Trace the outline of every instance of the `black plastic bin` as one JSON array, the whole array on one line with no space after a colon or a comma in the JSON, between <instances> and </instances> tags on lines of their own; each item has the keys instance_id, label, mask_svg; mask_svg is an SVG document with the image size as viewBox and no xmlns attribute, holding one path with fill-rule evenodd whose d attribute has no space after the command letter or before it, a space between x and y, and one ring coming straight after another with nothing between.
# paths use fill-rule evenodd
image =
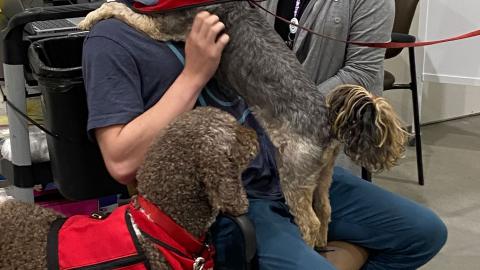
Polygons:
<instances>
[{"instance_id":1,"label":"black plastic bin","mask_svg":"<svg viewBox=\"0 0 480 270\"><path fill-rule=\"evenodd\" d=\"M126 188L112 179L106 169L97 144L93 143L88 139L86 129L88 115L81 63L84 36L66 36L39 40L32 43L29 48L28 55L34 78L36 79L41 90L44 109L44 121L47 128L59 137L46 136L51 160L53 179L61 193L68 199L77 200L93 198L119 193L126 194Z\"/></svg>"}]
</instances>

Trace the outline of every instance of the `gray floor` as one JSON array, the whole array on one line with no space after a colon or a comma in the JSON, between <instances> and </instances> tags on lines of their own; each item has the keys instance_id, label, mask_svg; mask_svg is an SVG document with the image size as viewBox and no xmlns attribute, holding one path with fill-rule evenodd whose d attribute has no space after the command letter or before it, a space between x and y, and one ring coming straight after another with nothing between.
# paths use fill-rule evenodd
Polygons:
<instances>
[{"instance_id":1,"label":"gray floor","mask_svg":"<svg viewBox=\"0 0 480 270\"><path fill-rule=\"evenodd\" d=\"M426 270L469 270L480 269L480 183L479 179L480 165L480 115L426 126L422 130L425 181L426 185L422 187L416 184L417 179L416 162L414 148L409 147L407 155L400 165L392 170L375 176L374 181L381 186L410 198L433 209L445 222L449 230L449 238L446 245L437 257L421 269Z\"/></svg>"}]
</instances>

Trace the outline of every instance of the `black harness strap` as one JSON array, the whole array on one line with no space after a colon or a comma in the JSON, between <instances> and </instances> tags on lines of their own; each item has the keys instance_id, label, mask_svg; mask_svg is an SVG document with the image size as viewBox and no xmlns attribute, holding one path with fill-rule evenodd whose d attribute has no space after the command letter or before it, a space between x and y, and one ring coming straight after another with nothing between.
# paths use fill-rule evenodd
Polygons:
<instances>
[{"instance_id":1,"label":"black harness strap","mask_svg":"<svg viewBox=\"0 0 480 270\"><path fill-rule=\"evenodd\" d=\"M57 218L51 225L50 229L48 233L47 244L47 269L50 270L59 270L58 244L58 234L61 228L65 222L66 222L67 218Z\"/></svg>"},{"instance_id":2,"label":"black harness strap","mask_svg":"<svg viewBox=\"0 0 480 270\"><path fill-rule=\"evenodd\" d=\"M143 261L145 266L147 270L151 269L150 263L143 250L140 243L138 238L134 230L133 226L129 213L128 208L126 212L125 210L125 216L124 216L127 227L133 240L135 246L137 250L139 261Z\"/></svg>"}]
</instances>

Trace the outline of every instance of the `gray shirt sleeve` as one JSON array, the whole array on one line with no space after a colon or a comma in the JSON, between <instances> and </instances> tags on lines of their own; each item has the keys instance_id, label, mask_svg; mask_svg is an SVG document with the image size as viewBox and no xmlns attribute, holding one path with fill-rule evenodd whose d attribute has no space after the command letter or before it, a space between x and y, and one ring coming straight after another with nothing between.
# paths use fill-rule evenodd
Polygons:
<instances>
[{"instance_id":1,"label":"gray shirt sleeve","mask_svg":"<svg viewBox=\"0 0 480 270\"><path fill-rule=\"evenodd\" d=\"M343 67L333 76L318 85L318 89L322 92L327 93L337 86L343 84L358 84L380 96L383 90L383 68L385 49L369 48L348 44L346 48L344 63ZM390 41L394 18L394 2L389 0L354 0L348 39L356 41L375 42L386 42Z\"/></svg>"}]
</instances>

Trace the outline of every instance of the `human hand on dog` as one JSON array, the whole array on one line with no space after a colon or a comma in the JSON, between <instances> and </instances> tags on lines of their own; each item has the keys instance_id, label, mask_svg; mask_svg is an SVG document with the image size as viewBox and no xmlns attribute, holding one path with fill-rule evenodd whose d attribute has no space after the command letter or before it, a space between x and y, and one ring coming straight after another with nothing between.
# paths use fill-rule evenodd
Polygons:
<instances>
[{"instance_id":1,"label":"human hand on dog","mask_svg":"<svg viewBox=\"0 0 480 270\"><path fill-rule=\"evenodd\" d=\"M191 31L187 37L185 47L185 54L186 58L185 66L183 73L193 80L198 80L199 84L203 85L207 83L215 73L219 64L223 50L229 41L229 36L223 32L226 26L220 21L219 17L203 10L202 12L198 13L194 20Z\"/></svg>"}]
</instances>

